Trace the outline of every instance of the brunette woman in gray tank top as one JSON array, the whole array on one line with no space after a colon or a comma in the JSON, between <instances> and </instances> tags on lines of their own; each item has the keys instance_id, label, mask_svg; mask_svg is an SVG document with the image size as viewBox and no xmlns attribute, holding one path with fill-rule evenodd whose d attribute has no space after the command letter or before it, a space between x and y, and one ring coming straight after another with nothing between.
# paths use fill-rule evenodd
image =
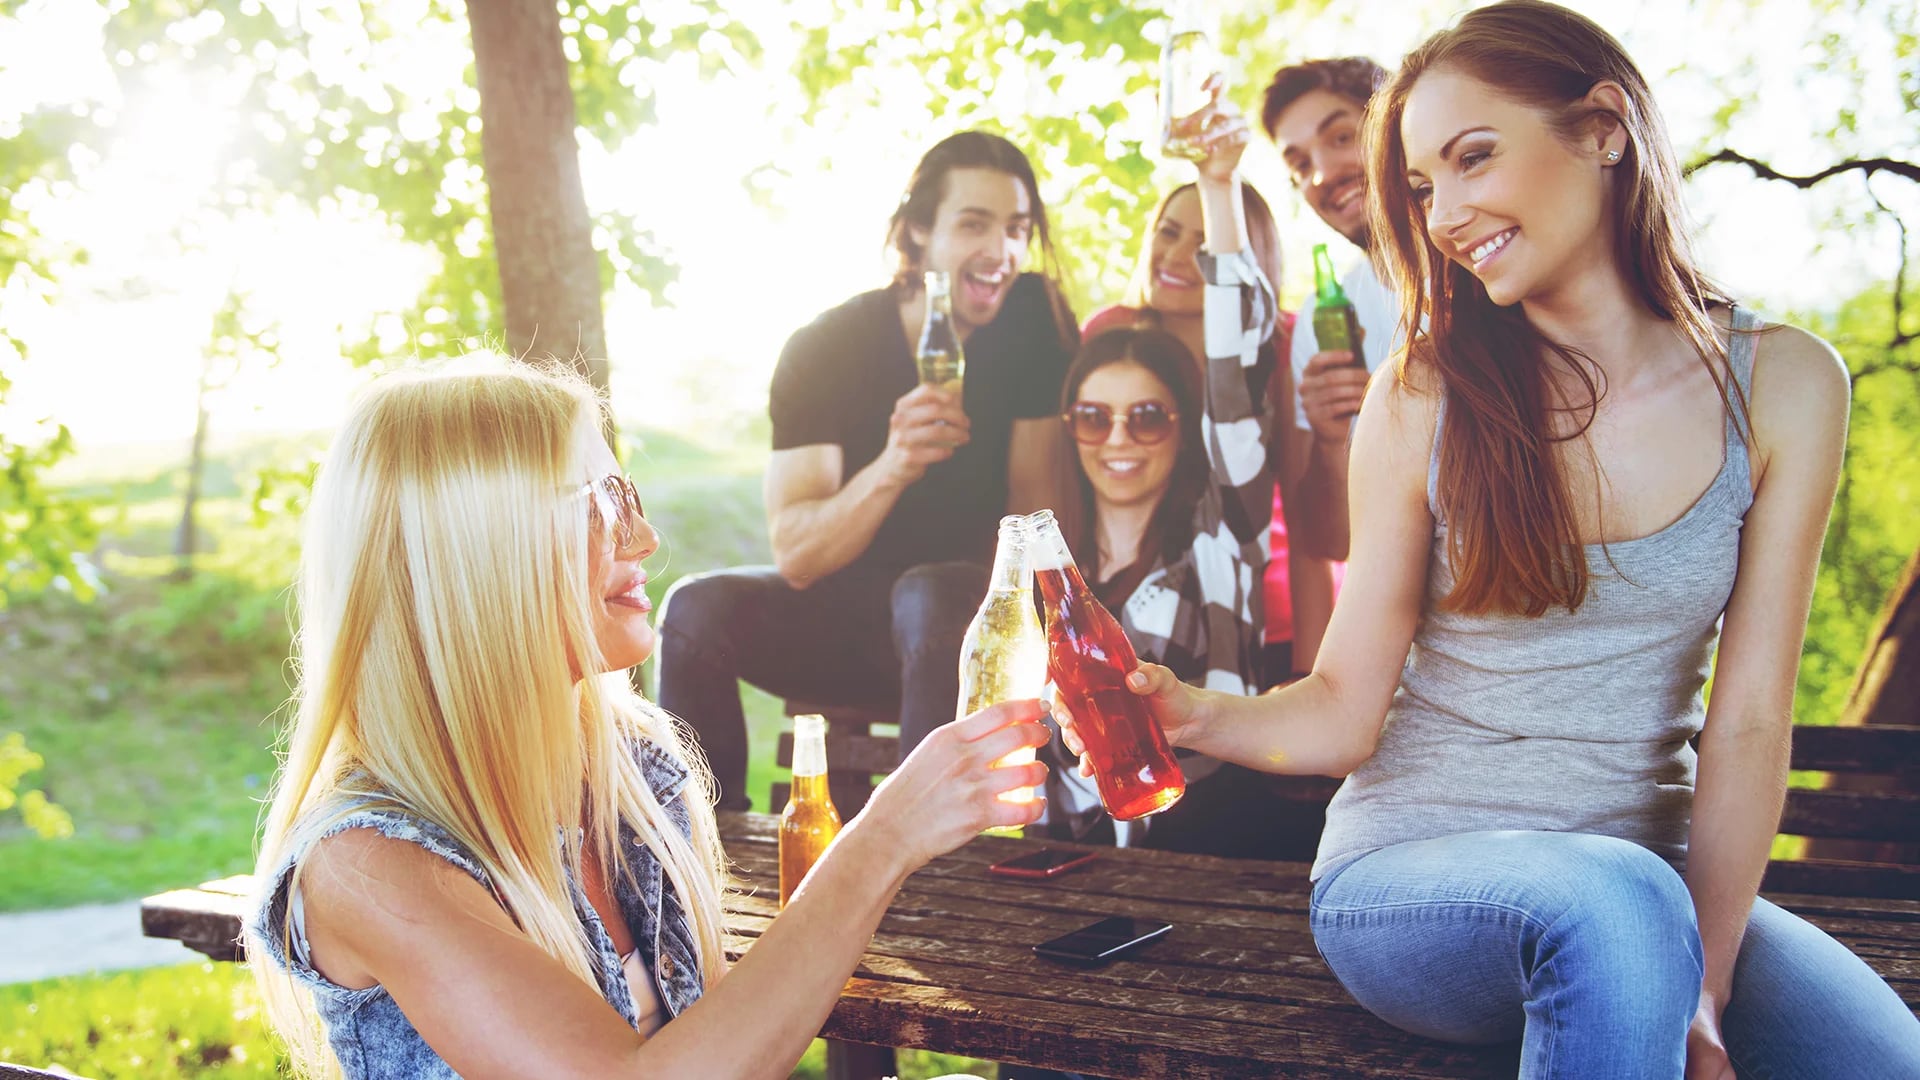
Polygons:
<instances>
[{"instance_id":1,"label":"brunette woman in gray tank top","mask_svg":"<svg viewBox=\"0 0 1920 1080\"><path fill-rule=\"evenodd\" d=\"M1793 692L1820 546L1842 462L1849 389L1845 368L1824 341L1733 307L1705 282L1685 244L1675 158L1645 80L1615 40L1583 17L1536 0L1510 0L1473 11L1414 51L1369 108L1367 139L1373 254L1401 291L1404 324L1417 329L1394 375L1373 380L1352 438L1350 570L1312 675L1268 697L1238 698L1191 689L1150 664L1131 677L1177 745L1272 772L1342 775L1314 870L1313 933L1332 971L1369 1011L1409 1031L1458 1043L1519 1040L1525 1078L1920 1077L1920 1023L1886 984L1839 943L1756 895L1784 796ZM1700 694L1709 671L1716 677L1710 710Z\"/></svg>"}]
</instances>

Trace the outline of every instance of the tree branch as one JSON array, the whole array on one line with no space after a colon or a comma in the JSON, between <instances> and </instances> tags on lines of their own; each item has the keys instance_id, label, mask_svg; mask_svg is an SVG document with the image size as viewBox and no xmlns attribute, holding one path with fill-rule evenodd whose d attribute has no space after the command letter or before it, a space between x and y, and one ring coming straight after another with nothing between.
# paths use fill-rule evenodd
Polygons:
<instances>
[{"instance_id":1,"label":"tree branch","mask_svg":"<svg viewBox=\"0 0 1920 1080\"><path fill-rule=\"evenodd\" d=\"M1837 163L1810 175L1796 176L1782 173L1772 166L1731 149L1723 149L1712 155L1695 160L1684 167L1683 174L1689 176L1700 169L1716 163L1744 164L1759 178L1786 182L1803 189L1809 188L1833 176L1849 172L1861 172L1869 176L1883 171L1920 183L1920 164L1888 158L1851 159Z\"/></svg>"},{"instance_id":2,"label":"tree branch","mask_svg":"<svg viewBox=\"0 0 1920 1080\"><path fill-rule=\"evenodd\" d=\"M1898 232L1899 244L1899 263L1894 280L1892 296L1892 323L1894 334L1888 345L1890 351L1914 340L1917 335L1904 329L1904 299L1909 262L1908 232L1903 218L1886 206L1873 190L1870 173L1863 177L1863 186L1880 211L1892 218Z\"/></svg>"},{"instance_id":3,"label":"tree branch","mask_svg":"<svg viewBox=\"0 0 1920 1080\"><path fill-rule=\"evenodd\" d=\"M1886 361L1864 365L1851 373L1850 380L1856 387L1863 378L1889 371L1895 371L1920 376L1920 361L1908 360L1888 360Z\"/></svg>"}]
</instances>

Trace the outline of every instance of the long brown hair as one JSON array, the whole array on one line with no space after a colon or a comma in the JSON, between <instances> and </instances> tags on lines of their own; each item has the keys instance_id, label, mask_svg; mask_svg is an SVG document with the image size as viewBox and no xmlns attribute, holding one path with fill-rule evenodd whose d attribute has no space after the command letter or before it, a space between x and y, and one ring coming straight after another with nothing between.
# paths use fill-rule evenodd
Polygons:
<instances>
[{"instance_id":1,"label":"long brown hair","mask_svg":"<svg viewBox=\"0 0 1920 1080\"><path fill-rule=\"evenodd\" d=\"M910 294L919 291L926 253L913 238L910 225L930 230L946 190L947 177L954 169L981 168L999 171L1018 180L1027 192L1033 223L1033 236L1040 255L1036 268L1043 281L1063 346L1071 350L1077 341L1077 325L1059 283L1060 261L1052 241L1049 221L1030 160L1015 144L1000 135L974 129L953 134L934 145L921 157L888 223L887 242L893 262L893 286Z\"/></svg>"},{"instance_id":2,"label":"long brown hair","mask_svg":"<svg viewBox=\"0 0 1920 1080\"><path fill-rule=\"evenodd\" d=\"M1680 193L1681 175L1658 108L1645 79L1617 41L1587 18L1542 0L1504 0L1470 12L1411 52L1368 110L1365 133L1372 254L1384 280L1396 282L1409 350L1403 363L1432 365L1445 394L1446 419L1439 449L1438 503L1449 528L1448 556L1455 580L1444 606L1456 611L1540 614L1556 604L1576 611L1587 593L1588 572L1568 486L1554 455L1555 443L1581 437L1592 423L1605 387L1591 359L1539 332L1517 305L1498 307L1473 273L1439 253L1428 238L1425 213L1410 193L1400 127L1408 96L1424 73L1445 69L1466 74L1508 98L1539 110L1559 137L1569 144L1609 118L1626 129L1628 144L1615 168L1608 212L1617 262L1649 311L1674 324L1708 368L1729 411L1743 408L1706 309L1726 300L1698 269L1688 241ZM1590 392L1586 402L1556 403L1547 360L1562 359ZM1602 81L1618 84L1627 100L1624 116L1582 100ZM1556 437L1552 422L1560 412L1585 413L1575 431Z\"/></svg>"}]
</instances>

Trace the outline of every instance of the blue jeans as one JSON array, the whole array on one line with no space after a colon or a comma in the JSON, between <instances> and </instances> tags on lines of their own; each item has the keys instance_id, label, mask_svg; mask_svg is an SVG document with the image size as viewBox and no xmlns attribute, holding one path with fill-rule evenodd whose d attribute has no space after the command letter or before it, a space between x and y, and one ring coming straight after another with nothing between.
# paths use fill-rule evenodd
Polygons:
<instances>
[{"instance_id":1,"label":"blue jeans","mask_svg":"<svg viewBox=\"0 0 1920 1080\"><path fill-rule=\"evenodd\" d=\"M937 726L953 720L958 696L958 657L964 633L987 590L988 569L966 561L919 565L901 572L850 568L798 591L769 567L745 567L695 575L678 581L664 598L659 617L658 704L692 726L719 787L719 809L747 810L748 736L738 683L742 679L773 695L824 705L900 707L902 757Z\"/></svg>"},{"instance_id":2,"label":"blue jeans","mask_svg":"<svg viewBox=\"0 0 1920 1080\"><path fill-rule=\"evenodd\" d=\"M1702 974L1701 948L1691 898L1680 875L1657 855L1626 840L1581 834L1501 830L1392 845L1333 868L1312 890L1311 927L1319 950L1343 986L1375 1016L1415 1034L1462 1044L1520 1040L1521 1077L1676 1080L1683 1075L1686 1036L1698 1003ZM1752 910L1722 1027L1730 1057L1741 1080L1889 1077L1920 1077L1920 1022L1886 983L1841 943L1762 898Z\"/></svg>"}]
</instances>

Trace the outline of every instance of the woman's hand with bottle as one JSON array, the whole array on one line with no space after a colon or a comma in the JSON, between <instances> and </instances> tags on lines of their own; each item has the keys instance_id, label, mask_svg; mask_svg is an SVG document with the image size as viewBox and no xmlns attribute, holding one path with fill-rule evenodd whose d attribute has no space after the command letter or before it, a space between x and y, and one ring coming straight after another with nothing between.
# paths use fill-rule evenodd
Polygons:
<instances>
[{"instance_id":1,"label":"woman's hand with bottle","mask_svg":"<svg viewBox=\"0 0 1920 1080\"><path fill-rule=\"evenodd\" d=\"M1172 746L1191 746L1200 733L1202 717L1205 711L1205 693L1183 682L1168 668L1161 665L1142 662L1126 679L1127 690L1145 699L1150 713ZM1055 692L1051 705L1051 715L1058 724L1067 747L1080 758L1081 775L1093 776L1091 765L1085 755L1085 745L1078 732L1071 711Z\"/></svg>"},{"instance_id":2,"label":"woman's hand with bottle","mask_svg":"<svg viewBox=\"0 0 1920 1080\"><path fill-rule=\"evenodd\" d=\"M941 727L928 736L875 791L867 806L849 827L892 832L889 845L905 860L907 873L960 846L988 828L1027 825L1038 819L1044 807L1044 798L1018 803L1000 800L1001 793L1024 787L1039 789L1046 777L1046 765L1032 761L1011 766L995 764L1018 749L1039 747L1050 740L1050 732L1041 721L1045 707L1035 698L1000 703Z\"/></svg>"},{"instance_id":3,"label":"woman's hand with bottle","mask_svg":"<svg viewBox=\"0 0 1920 1080\"><path fill-rule=\"evenodd\" d=\"M1243 115L1224 95L1225 84L1222 76L1216 74L1209 77L1204 87L1209 99L1207 104L1190 115L1176 119L1173 123L1174 135L1195 142L1207 155L1195 162L1201 183L1226 184L1233 180L1250 138L1250 128Z\"/></svg>"}]
</instances>

